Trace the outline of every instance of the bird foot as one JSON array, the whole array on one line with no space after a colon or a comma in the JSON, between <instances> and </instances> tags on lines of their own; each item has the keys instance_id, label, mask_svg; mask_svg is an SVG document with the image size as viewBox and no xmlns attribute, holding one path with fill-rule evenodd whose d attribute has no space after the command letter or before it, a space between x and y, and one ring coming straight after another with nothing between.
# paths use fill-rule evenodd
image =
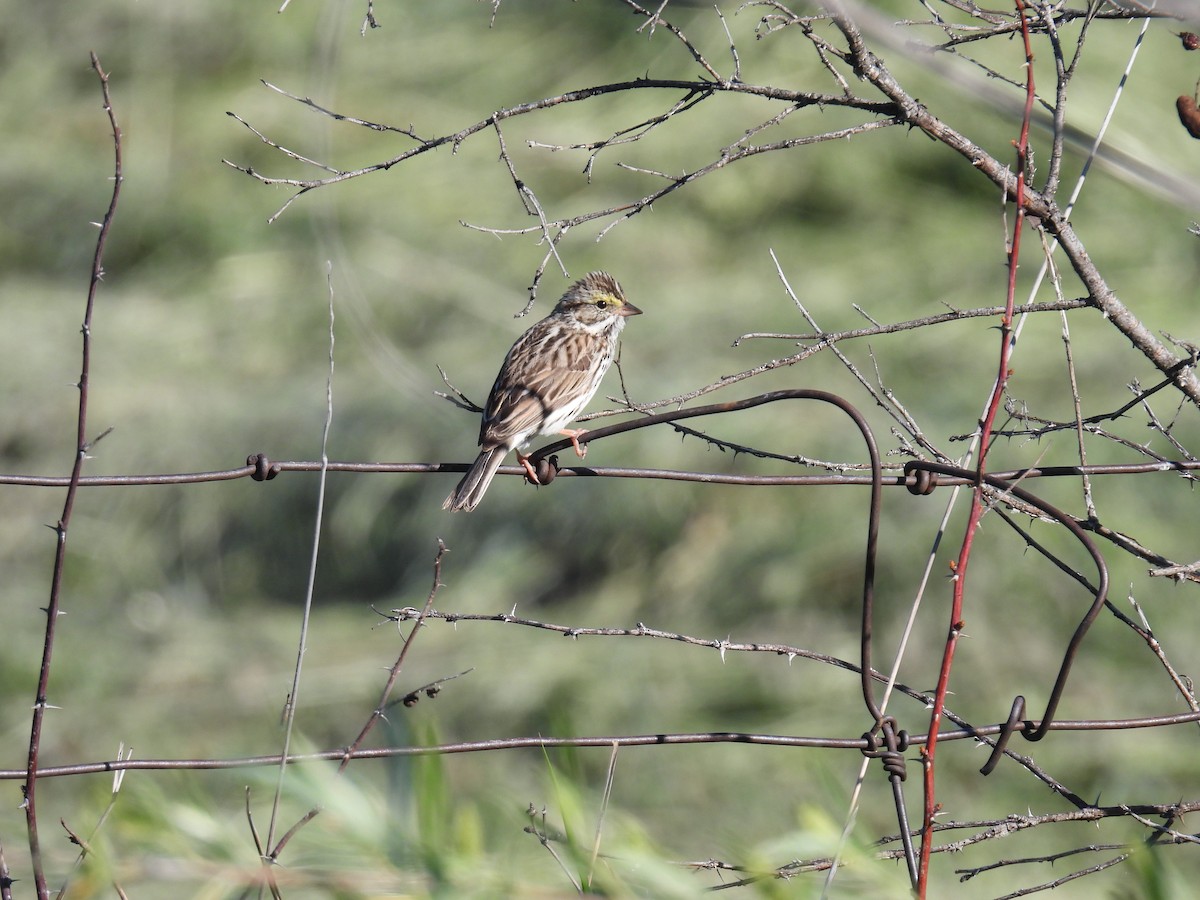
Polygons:
<instances>
[{"instance_id":1,"label":"bird foot","mask_svg":"<svg viewBox=\"0 0 1200 900\"><path fill-rule=\"evenodd\" d=\"M529 461L529 457L522 455L518 452L517 457L518 463L526 470L526 477L529 482L535 485L541 485L542 483L539 479L536 471L533 466Z\"/></svg>"},{"instance_id":2,"label":"bird foot","mask_svg":"<svg viewBox=\"0 0 1200 900\"><path fill-rule=\"evenodd\" d=\"M539 459L536 467L529 461L529 457L518 455L518 461L525 468L527 481L537 486L546 486L554 480L558 473L559 463L557 455Z\"/></svg>"},{"instance_id":3,"label":"bird foot","mask_svg":"<svg viewBox=\"0 0 1200 900\"><path fill-rule=\"evenodd\" d=\"M573 446L578 457L581 459L585 458L587 454L587 446L580 444L578 438L586 434L587 429L562 429L559 433L569 438Z\"/></svg>"}]
</instances>

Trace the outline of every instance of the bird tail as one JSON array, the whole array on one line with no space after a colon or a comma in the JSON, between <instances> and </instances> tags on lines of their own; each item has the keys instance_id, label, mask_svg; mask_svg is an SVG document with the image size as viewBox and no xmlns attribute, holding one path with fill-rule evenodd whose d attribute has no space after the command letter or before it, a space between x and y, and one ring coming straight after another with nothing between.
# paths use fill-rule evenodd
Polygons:
<instances>
[{"instance_id":1,"label":"bird tail","mask_svg":"<svg viewBox=\"0 0 1200 900\"><path fill-rule=\"evenodd\" d=\"M498 446L480 453L474 463L445 501L442 508L454 511L471 511L478 505L491 482L508 451L505 446Z\"/></svg>"}]
</instances>

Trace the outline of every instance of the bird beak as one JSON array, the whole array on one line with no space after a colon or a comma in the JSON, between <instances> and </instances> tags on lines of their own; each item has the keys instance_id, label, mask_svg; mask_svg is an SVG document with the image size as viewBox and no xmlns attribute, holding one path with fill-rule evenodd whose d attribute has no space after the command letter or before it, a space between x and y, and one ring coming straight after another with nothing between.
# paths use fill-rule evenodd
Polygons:
<instances>
[{"instance_id":1,"label":"bird beak","mask_svg":"<svg viewBox=\"0 0 1200 900\"><path fill-rule=\"evenodd\" d=\"M621 307L617 311L619 316L626 317L643 314L641 310L626 300Z\"/></svg>"}]
</instances>

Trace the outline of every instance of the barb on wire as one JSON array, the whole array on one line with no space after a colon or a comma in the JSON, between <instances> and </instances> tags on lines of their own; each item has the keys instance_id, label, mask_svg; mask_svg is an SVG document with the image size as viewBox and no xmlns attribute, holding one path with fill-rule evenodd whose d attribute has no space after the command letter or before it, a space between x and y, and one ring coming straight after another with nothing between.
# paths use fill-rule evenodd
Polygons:
<instances>
[{"instance_id":1,"label":"barb on wire","mask_svg":"<svg viewBox=\"0 0 1200 900\"><path fill-rule=\"evenodd\" d=\"M226 470L184 473L82 476L78 481L79 487L156 486L220 482L248 478L257 481L271 481L284 473L319 473L322 463L317 460L273 460L264 453L249 455L250 464ZM867 485L871 476L853 474L787 475L740 475L699 471L579 466L559 468L559 475L582 477L646 478L766 486L799 485ZM1200 471L1200 460L1164 459L1152 463L1040 466L996 472L997 477L1007 480L1091 476L1148 475L1172 472L1183 474ZM428 474L461 473L470 468L468 463L427 463L349 462L329 461L328 471L364 474ZM0 474L0 484L51 488L69 486L70 476L46 476ZM801 464L851 471L865 467L861 464L810 460L802 458L784 460ZM883 467L894 474L884 478L884 486L907 487L900 463ZM642 426L640 420L630 420L605 430L608 438ZM500 474L524 476L526 471L520 466L505 466L498 470ZM970 484L974 482L949 476L940 480L941 485ZM1160 566L1169 564L1163 557L1153 557ZM1112 539L1112 533L1097 529L1097 533ZM708 408L715 411L719 404Z\"/></svg>"},{"instance_id":2,"label":"barb on wire","mask_svg":"<svg viewBox=\"0 0 1200 900\"><path fill-rule=\"evenodd\" d=\"M1076 430L1080 465L1023 469L1013 473L984 472L988 441L1008 432L993 427L1008 374L1004 348L1001 352L995 392L981 426L984 442L977 470L950 467L931 440L922 440L916 421L887 388L886 363L870 352L868 367L861 371L846 363L862 385L897 421L896 438L901 447L894 455L930 456L939 462L910 464L902 473L895 465L885 469L866 422L852 406L822 391L776 392L741 401L655 414L651 411L676 406L678 397L643 405L627 401L627 408L613 412L636 415L632 421L595 429L584 437L585 443L657 424L668 424L681 433L735 453L752 453L789 463L812 464L813 460L767 453L722 437L711 437L679 423L684 419L704 415L716 415L782 399L812 399L837 405L857 423L869 448L870 463L825 464L831 471L825 474L748 476L652 469L558 468L554 450L566 447L566 441L544 447L535 456L547 484L556 473L572 477L652 478L749 485L869 484L872 490L862 599L861 666L831 658L823 660L860 673L863 700L873 719L870 730L858 738L835 739L719 732L697 734L610 736L558 740L532 737L425 748L383 748L377 751L364 750L368 730L397 705L433 695L444 682L459 675L433 681L399 699L396 678L417 632L433 617L458 622L471 617L440 614L432 607L440 586L439 568L446 545L439 543L432 588L423 609L398 611L394 620L412 625L374 711L353 744L316 757L338 762L342 772L350 760L433 752L456 753L553 746L603 747L612 755L616 748L681 743L738 743L846 749L880 760L893 787L902 849L911 880L918 883L924 874L915 858L900 788L905 776L905 751L912 746L929 746L929 761L936 741L973 740L994 747L984 771L990 771L1002 755L1017 758L1010 748L1012 735L1019 731L1029 740L1038 740L1051 730L1150 727L1200 720L1200 710L1186 678L1166 661L1140 608L1141 626L1125 615L1122 620L1136 631L1165 665L1192 708L1188 714L1132 721L1075 723L1056 721L1058 705L1084 636L1106 601L1107 575L1093 535L1099 535L1120 548L1154 562L1156 574L1200 580L1200 566L1153 557L1138 542L1101 524L1088 497L1089 522L1082 522L1038 500L1022 482L1041 477L1172 472L1188 477L1200 464L1177 438L1177 421L1185 405L1197 399L1194 347L1181 361L1129 314L1091 265L1071 229L1069 206L1064 213L1056 205L1054 196L1062 164L1063 145L1068 134L1065 124L1065 91L1081 57L1081 41L1069 63L1061 32L1074 14L1061 4L1027 0L1028 7L1018 1L1018 15L993 13L965 0L947 0L948 4L969 17L969 25L952 24L933 11L933 3L924 4L935 20L931 23L901 23L936 28L939 42L933 49L956 52L971 67L986 71L989 76L1005 76L958 52L974 39L1021 32L1025 39L1026 65L1030 67L1029 33L1040 31L1051 45L1057 79L1055 100L1035 95L1030 77L1017 165L1012 170L944 124L899 86L882 62L884 55L869 47L847 10L856 10L854 4L829 4L832 12L818 16L796 17L777 0L746 4L768 8L759 36L768 36L786 30L809 44L831 81L830 93L797 94L745 84L736 42L720 9L715 14L727 40L732 63L715 64L724 45L697 43L665 18L669 0L656 0L647 8L627 0L624 4L643 19L637 31L653 35L658 28L674 50L687 51L698 70L691 79L672 81L641 79L618 85L603 85L510 107L455 133L429 137L412 126L397 127L341 114L267 83L268 88L294 101L306 110L340 123L384 133L386 139L406 138L403 155L357 170L294 151L239 116L232 116L268 147L268 156L320 177L294 180L268 178L248 167L234 166L261 183L290 185L296 191L276 216L305 191L387 168L439 146L457 147L484 131L495 134L500 148L500 159L528 217L520 229L479 228L487 232L524 234L546 252L528 290L531 305L545 269L556 262L565 272L565 263L558 255L568 232L589 222L600 235L646 209L654 202L726 166L758 154L859 135L900 124L918 129L968 160L1018 206L1009 271L1014 279L1023 217L1044 229L1046 246L1059 239L1084 285L1084 298L1067 301L1060 292L1056 303L1015 307L1011 287L1001 333L1002 348L1008 347L1011 321L1016 313L1091 308L1102 312L1161 372L1161 382L1146 392L1134 384L1135 399L1109 416L1118 417L1141 404L1150 420L1150 428L1174 444L1167 452L1182 459L1170 460L1144 446L1094 428L1082 415L1079 391L1073 385L1074 419L1064 424L1008 408L1013 418L1034 426L1026 434L1037 438L1062 426ZM1087 548L1096 563L1100 578L1093 579L1073 570L1024 532L1029 546L1044 554L1095 597L1065 651L1054 687L1042 719L1027 719L1023 699L1018 697L1004 722L979 728L959 721L942 704L946 696L939 685L937 710L927 735L908 735L872 696L881 675L871 667L873 594L872 581L882 487L903 485L923 492L933 485L930 475L941 474L943 483L967 484L975 489L975 515L981 516L1001 503L1015 510L1043 515L1065 526ZM517 157L508 153L506 119L619 91L667 90L666 100L636 123L595 140L557 145L529 142L528 146L549 151L566 150L586 155L583 171L589 178L601 156L653 134L663 135L681 116L707 111L734 96L748 105L762 101L771 103L770 112L754 118L741 137L720 147L691 170L681 173L666 164L653 168L616 161L625 170L651 174L655 190L641 196L619 197L606 208L564 218L550 194L522 181ZM107 431L96 437L84 438L88 388L92 297L101 274L100 251L118 195L115 189L109 214L102 226L85 323L77 450L71 475L55 479L0 475L0 483L66 487L68 499L56 530L60 554L64 552L72 502L80 488L96 484L135 485L196 483L246 478L267 482L286 472L328 472L332 471L428 474L462 471L463 465L442 463L333 463L323 454L320 463L270 460L265 454L254 454L244 466L220 472L168 475L83 477L83 461ZM871 326L850 332L824 333L810 317L813 334L748 333L737 340L783 338L805 344L800 353L771 361L706 385L686 398L693 399L745 379L799 361L826 349L838 354L837 345L841 340L901 332L936 322L931 319L886 325L883 315L854 304ZM38 850L34 789L37 780L53 775L81 774L80 767L55 771L39 766L36 735L48 704L46 696L55 618L59 613L58 580L53 585L41 681L36 699L29 763L11 777L27 781L26 810L30 827L35 873L41 868ZM1030 112L1039 104L1053 115L1053 148L1041 191L1033 187L1034 168L1027 141ZM277 765L281 768L294 758L287 743L271 760L118 760L116 764L105 763L103 770L123 773L132 768L221 768L236 765ZM774 142L770 136L799 125L800 111L837 105L837 114L848 118L846 129ZM1084 433L1119 442L1141 454L1142 463L1126 466L1089 466L1084 451ZM586 629L562 626L571 639L590 634L668 639L700 644L700 639L648 629L639 623L635 629ZM292 827L274 846L274 818L263 842L251 818L252 835L261 855L274 861L297 830L315 811ZM1148 397L1169 387L1176 388L1182 398L1174 419L1149 407ZM121 140L108 95L107 77L93 55L93 65L101 80L117 152L117 182L119 187ZM1188 838L1180 832L1145 821L1141 814L1122 807L1122 813L1157 831L1155 838ZM1027 762L1031 770L1069 802L1082 807L1083 801ZM702 642L721 653L740 648L767 653L767 645L744 646L728 640ZM960 597L976 517L969 527L962 561L955 572ZM466 409L474 405L442 376L451 393L441 395ZM863 82L882 93L883 100L867 101L854 95ZM1085 31L1103 5L1089 2L1084 20L1075 29ZM8 874L0 855L0 900L7 900ZM779 876L827 862L823 860L800 863L777 870ZM939 321L959 321L978 312L953 310ZM941 833L946 823L930 821L929 835ZM929 840L922 853L944 852L953 846L933 847ZM368 2L366 26L375 27L372 2ZM950 622L954 639L962 623L957 613ZM943 716L958 729L942 729L939 719ZM289 712L295 711L296 690L288 698ZM505 474L522 474L520 467L504 467ZM1014 529L1016 517L999 512ZM516 622L515 615L490 620ZM923 702L927 697L914 691L909 695ZM773 649L782 655L793 656L789 650ZM501 2L492 3L493 19ZM1124 17L1131 17L1128 10L1117 11ZM1019 79L1008 79L1008 84L1019 85ZM1083 814L1069 821L1086 821ZM56 579L62 573L56 560ZM1185 811L1181 802L1174 811ZM836 858L827 863L836 868Z\"/></svg>"},{"instance_id":3,"label":"barb on wire","mask_svg":"<svg viewBox=\"0 0 1200 900\"><path fill-rule=\"evenodd\" d=\"M461 754L554 747L595 748L610 750L614 744L625 747L732 743L854 751L860 753L871 750L871 744L860 736L843 738L745 732L683 732L572 737L538 735L455 742L435 745L358 748L348 755L352 760L388 759L426 755ZM121 771L227 770L279 766L282 758L277 754L224 758L128 758L42 767L40 779L94 774L110 774ZM1149 729L1200 723L1200 710L1180 713L1122 719L1058 720L1046 725L1047 732L1082 732ZM966 725L939 733L939 741L977 741L1002 734L1005 726L1001 722L989 725ZM345 746L307 753L293 753L287 760L288 765L309 762L340 763L348 756ZM25 769L0 769L0 781L21 781L25 775ZM929 739L926 733L908 735L909 747L919 747ZM1033 726L1040 729L1042 722L1033 720Z\"/></svg>"}]
</instances>

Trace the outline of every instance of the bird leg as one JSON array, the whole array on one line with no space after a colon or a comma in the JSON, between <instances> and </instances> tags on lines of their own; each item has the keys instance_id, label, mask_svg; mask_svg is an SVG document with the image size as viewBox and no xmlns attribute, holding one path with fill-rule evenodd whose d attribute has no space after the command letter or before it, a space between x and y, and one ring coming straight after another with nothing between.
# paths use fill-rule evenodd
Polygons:
<instances>
[{"instance_id":1,"label":"bird leg","mask_svg":"<svg viewBox=\"0 0 1200 900\"><path fill-rule=\"evenodd\" d=\"M535 485L540 485L541 483L537 476L535 469L529 461L529 457L524 455L517 451L517 458L518 462L526 471L528 480Z\"/></svg>"},{"instance_id":2,"label":"bird leg","mask_svg":"<svg viewBox=\"0 0 1200 900\"><path fill-rule=\"evenodd\" d=\"M587 446L580 444L578 438L584 435L588 429L562 429L559 433L569 438L579 458L584 459L587 453ZM529 457L521 454L519 449L516 453L518 462L526 471L527 480L536 485L544 484L539 478L534 467L529 461Z\"/></svg>"},{"instance_id":3,"label":"bird leg","mask_svg":"<svg viewBox=\"0 0 1200 900\"><path fill-rule=\"evenodd\" d=\"M579 443L578 438L586 433L588 429L564 429L558 432L558 433L568 437L571 441L577 455L581 459L585 458L587 453L587 446Z\"/></svg>"}]
</instances>

